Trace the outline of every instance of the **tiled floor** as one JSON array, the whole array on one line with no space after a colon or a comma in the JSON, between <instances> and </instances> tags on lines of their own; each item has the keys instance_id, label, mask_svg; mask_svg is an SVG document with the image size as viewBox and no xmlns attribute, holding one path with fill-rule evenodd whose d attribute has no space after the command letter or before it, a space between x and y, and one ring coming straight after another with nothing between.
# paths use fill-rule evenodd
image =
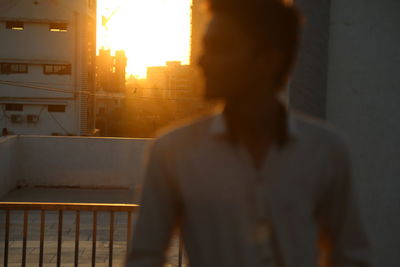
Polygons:
<instances>
[{"instance_id":1,"label":"tiled floor","mask_svg":"<svg viewBox=\"0 0 400 267\"><path fill-rule=\"evenodd\" d=\"M19 202L72 202L95 203L132 203L132 192L125 190L93 190L71 189L27 188L23 188L10 193L0 201ZM21 266L23 226L23 211L11 211L11 226L9 240L9 266ZM46 213L44 251L44 266L56 266L57 258L58 212L48 211ZM63 217L61 266L73 266L75 246L75 211L65 211ZM110 214L105 212L98 212L97 216L96 253L96 266L108 266L109 256L109 233ZM79 266L91 266L92 246L93 235L92 231L93 219L92 212L81 212L80 232L79 237ZM40 223L40 211L30 211L27 242L27 266L38 266L39 257ZM113 266L123 266L123 262L126 255L127 213L115 213L115 221L113 255ZM0 210L0 266L3 262L4 248L5 212ZM171 244L168 260L168 265L177 267L178 257L178 242L176 237Z\"/></svg>"}]
</instances>

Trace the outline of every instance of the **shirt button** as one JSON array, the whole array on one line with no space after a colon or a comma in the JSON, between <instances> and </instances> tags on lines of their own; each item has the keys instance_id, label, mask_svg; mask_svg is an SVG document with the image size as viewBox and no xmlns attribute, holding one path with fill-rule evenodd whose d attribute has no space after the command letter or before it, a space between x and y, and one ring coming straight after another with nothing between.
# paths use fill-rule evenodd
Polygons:
<instances>
[{"instance_id":1,"label":"shirt button","mask_svg":"<svg viewBox=\"0 0 400 267\"><path fill-rule=\"evenodd\" d=\"M269 241L269 240L271 236L271 231L270 226L267 222L263 221L262 221L257 224L256 235L256 237L255 238L258 244L261 244L266 242Z\"/></svg>"}]
</instances>

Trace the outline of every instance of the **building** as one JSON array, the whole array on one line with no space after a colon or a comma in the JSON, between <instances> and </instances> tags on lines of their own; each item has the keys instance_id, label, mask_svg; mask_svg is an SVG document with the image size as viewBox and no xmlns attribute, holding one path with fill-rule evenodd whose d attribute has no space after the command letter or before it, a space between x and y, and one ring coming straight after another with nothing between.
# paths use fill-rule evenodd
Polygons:
<instances>
[{"instance_id":1,"label":"building","mask_svg":"<svg viewBox=\"0 0 400 267\"><path fill-rule=\"evenodd\" d=\"M147 83L149 87L153 92L155 96L167 98L177 98L184 97L193 96L193 71L191 65L181 65L181 61L168 61L165 66L156 66L147 68Z\"/></svg>"},{"instance_id":2,"label":"building","mask_svg":"<svg viewBox=\"0 0 400 267\"><path fill-rule=\"evenodd\" d=\"M0 1L0 67L0 128L7 128L10 133L36 135L91 135L94 129L94 117L95 63L96 33L96 0L39 0L37 1Z\"/></svg>"},{"instance_id":3,"label":"building","mask_svg":"<svg viewBox=\"0 0 400 267\"><path fill-rule=\"evenodd\" d=\"M96 117L103 114L111 112L114 109L119 107L126 94L126 87L125 82L127 58L123 50L116 51L115 56L111 56L110 50L100 49L96 62L96 102L95 107Z\"/></svg>"},{"instance_id":4,"label":"building","mask_svg":"<svg viewBox=\"0 0 400 267\"><path fill-rule=\"evenodd\" d=\"M109 124L119 119L112 114L122 106L126 97L126 91L125 78L126 74L125 69L126 69L127 59L124 51L122 50L115 52L115 56L112 56L110 50L100 49L96 62L96 81L97 85L95 106L96 122L96 128L100 130L100 135L107 136L113 132L109 130Z\"/></svg>"},{"instance_id":5,"label":"building","mask_svg":"<svg viewBox=\"0 0 400 267\"><path fill-rule=\"evenodd\" d=\"M120 50L115 52L115 56L111 56L110 50L100 49L97 58L97 90L101 92L114 92L125 93L125 71L127 60L124 50Z\"/></svg>"}]
</instances>

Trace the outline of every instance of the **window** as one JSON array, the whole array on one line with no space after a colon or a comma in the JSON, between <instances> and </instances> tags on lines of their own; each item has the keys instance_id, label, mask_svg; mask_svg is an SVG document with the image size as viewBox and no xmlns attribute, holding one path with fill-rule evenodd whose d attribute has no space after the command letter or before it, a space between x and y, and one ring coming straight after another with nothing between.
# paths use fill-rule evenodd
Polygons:
<instances>
[{"instance_id":1,"label":"window","mask_svg":"<svg viewBox=\"0 0 400 267\"><path fill-rule=\"evenodd\" d=\"M45 74L71 74L71 65L69 64L45 64L43 68L44 75Z\"/></svg>"},{"instance_id":2,"label":"window","mask_svg":"<svg viewBox=\"0 0 400 267\"><path fill-rule=\"evenodd\" d=\"M48 105L48 112L65 112L66 106L64 105Z\"/></svg>"},{"instance_id":3,"label":"window","mask_svg":"<svg viewBox=\"0 0 400 267\"><path fill-rule=\"evenodd\" d=\"M9 103L11 104L6 104L5 106L5 110L8 111L23 111L23 104L19 104Z\"/></svg>"},{"instance_id":4,"label":"window","mask_svg":"<svg viewBox=\"0 0 400 267\"><path fill-rule=\"evenodd\" d=\"M27 64L15 63L0 63L0 73L7 73L5 74L14 73L27 73L28 71L28 66Z\"/></svg>"},{"instance_id":5,"label":"window","mask_svg":"<svg viewBox=\"0 0 400 267\"><path fill-rule=\"evenodd\" d=\"M23 119L22 120L22 115L18 114L11 114L10 118L12 123L22 123Z\"/></svg>"},{"instance_id":6,"label":"window","mask_svg":"<svg viewBox=\"0 0 400 267\"><path fill-rule=\"evenodd\" d=\"M54 32L67 32L67 24L65 23L51 23L49 26L49 31Z\"/></svg>"},{"instance_id":7,"label":"window","mask_svg":"<svg viewBox=\"0 0 400 267\"><path fill-rule=\"evenodd\" d=\"M23 22L13 21L7 21L6 23L6 27L7 29L16 30L22 31L24 28L24 24Z\"/></svg>"},{"instance_id":8,"label":"window","mask_svg":"<svg viewBox=\"0 0 400 267\"><path fill-rule=\"evenodd\" d=\"M39 120L39 116L34 114L28 114L26 117L26 119L28 123L37 123Z\"/></svg>"}]
</instances>

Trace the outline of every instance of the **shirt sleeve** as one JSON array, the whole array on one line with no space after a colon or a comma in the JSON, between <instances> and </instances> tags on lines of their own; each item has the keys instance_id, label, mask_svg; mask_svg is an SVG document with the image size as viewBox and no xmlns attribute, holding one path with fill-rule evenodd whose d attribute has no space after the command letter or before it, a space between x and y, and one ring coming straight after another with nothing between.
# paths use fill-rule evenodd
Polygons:
<instances>
[{"instance_id":1,"label":"shirt sleeve","mask_svg":"<svg viewBox=\"0 0 400 267\"><path fill-rule=\"evenodd\" d=\"M322 242L327 254L325 266L340 267L372 267L371 246L365 225L365 219L362 215L361 203L356 190L355 182L351 174L351 168L349 152L347 147L343 141L335 146L332 152L333 159L329 172L332 176L321 208L322 234L324 241Z\"/></svg>"},{"instance_id":2,"label":"shirt sleeve","mask_svg":"<svg viewBox=\"0 0 400 267\"><path fill-rule=\"evenodd\" d=\"M149 159L145 170L144 185L141 200L141 204L138 219L134 228L132 241L126 262L126 267L162 267L164 263L166 250L169 244L174 226L175 226L178 212L178 201L174 186L168 168L166 160L166 150L161 148L161 144L157 141L150 150Z\"/></svg>"}]
</instances>

